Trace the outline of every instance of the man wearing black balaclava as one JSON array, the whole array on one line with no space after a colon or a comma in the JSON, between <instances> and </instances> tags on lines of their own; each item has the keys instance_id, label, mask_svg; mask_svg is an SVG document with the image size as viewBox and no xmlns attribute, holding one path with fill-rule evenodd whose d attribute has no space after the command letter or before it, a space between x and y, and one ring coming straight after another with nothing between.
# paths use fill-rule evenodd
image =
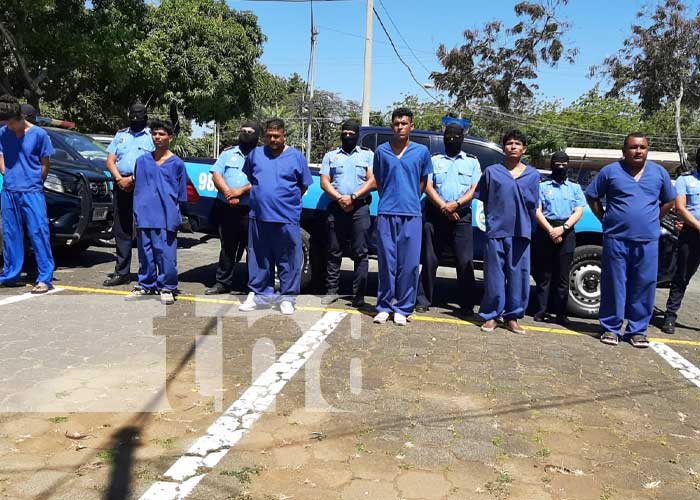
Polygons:
<instances>
[{"instance_id":1,"label":"man wearing black balaclava","mask_svg":"<svg viewBox=\"0 0 700 500\"><path fill-rule=\"evenodd\" d=\"M437 270L440 259L448 245L452 247L457 263L456 267L458 280L460 313L462 317L472 317L475 297L474 283L472 217L471 205L476 186L481 175L481 168L478 159L462 151L465 133L461 125L451 123L446 126L443 136L445 153L433 155L432 160L434 173L429 176L425 192L431 203L426 204L423 217L423 231L421 261L422 266L417 299L416 312L422 313L427 311L432 304Z\"/></svg>"},{"instance_id":2,"label":"man wearing black balaclava","mask_svg":"<svg viewBox=\"0 0 700 500\"><path fill-rule=\"evenodd\" d=\"M358 146L359 132L360 125L357 120L351 119L341 124L341 147L326 153L322 161L321 176L321 186L331 201L327 209L327 223L328 253L326 283L326 294L322 301L325 306L337 300L339 290L340 270L344 247L350 243L354 265L353 290L353 307L361 307L364 303L368 271L368 232L371 224L369 208L373 183L373 170L374 153L369 149Z\"/></svg>"},{"instance_id":3,"label":"man wearing black balaclava","mask_svg":"<svg viewBox=\"0 0 700 500\"><path fill-rule=\"evenodd\" d=\"M114 220L113 229L116 246L116 262L114 274L103 282L103 286L116 286L130 283L130 268L134 236L133 195L134 184L133 177L135 164L138 157L145 153L154 151L155 147L152 140L150 130L146 127L148 118L146 106L137 102L129 108L129 127L118 131L108 149L108 156L106 165L114 180Z\"/></svg>"},{"instance_id":4,"label":"man wearing black balaclava","mask_svg":"<svg viewBox=\"0 0 700 500\"><path fill-rule=\"evenodd\" d=\"M534 236L532 251L532 262L533 276L536 283L534 301L534 320L538 322L547 322L552 320L564 326L569 324L566 311L569 291L569 275L576 245L574 226L582 217L586 201L581 186L567 179L569 156L564 152L555 152L551 158L551 179L540 184L540 206L537 210L536 215L539 226Z\"/></svg>"},{"instance_id":5,"label":"man wearing black balaclava","mask_svg":"<svg viewBox=\"0 0 700 500\"><path fill-rule=\"evenodd\" d=\"M218 192L212 214L213 220L218 226L221 248L216 274L216 283L204 293L210 295L229 293L233 288L234 268L248 243L249 207L249 193L251 186L246 175L242 170L247 156L258 144L260 133L259 123L250 121L242 124L239 131L238 145L224 150L210 170L214 184Z\"/></svg>"}]
</instances>

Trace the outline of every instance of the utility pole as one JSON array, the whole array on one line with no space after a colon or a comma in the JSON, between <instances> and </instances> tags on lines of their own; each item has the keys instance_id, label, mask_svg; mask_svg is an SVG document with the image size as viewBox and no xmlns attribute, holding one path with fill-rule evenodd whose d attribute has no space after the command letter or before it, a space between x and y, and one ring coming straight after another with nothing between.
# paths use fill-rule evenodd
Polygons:
<instances>
[{"instance_id":1,"label":"utility pole","mask_svg":"<svg viewBox=\"0 0 700 500\"><path fill-rule=\"evenodd\" d=\"M306 156L307 162L311 162L312 138L312 125L314 106L313 100L314 94L315 64L316 66L316 48L318 32L312 18L311 33L311 58L310 62L309 95L307 106L308 110L307 139L307 145Z\"/></svg>"},{"instance_id":2,"label":"utility pole","mask_svg":"<svg viewBox=\"0 0 700 500\"><path fill-rule=\"evenodd\" d=\"M371 80L372 58L373 23L374 10L373 5L373 0L367 0L366 26L365 47L364 72L364 82L362 108L362 126L369 126L370 110Z\"/></svg>"}]
</instances>

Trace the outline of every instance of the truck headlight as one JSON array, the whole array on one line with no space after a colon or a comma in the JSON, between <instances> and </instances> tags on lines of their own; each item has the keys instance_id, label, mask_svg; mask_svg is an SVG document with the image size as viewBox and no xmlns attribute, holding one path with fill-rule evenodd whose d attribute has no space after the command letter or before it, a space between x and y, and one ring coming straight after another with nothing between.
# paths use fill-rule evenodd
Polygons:
<instances>
[{"instance_id":1,"label":"truck headlight","mask_svg":"<svg viewBox=\"0 0 700 500\"><path fill-rule=\"evenodd\" d=\"M63 184L60 178L54 174L49 173L46 178L44 182L44 187L52 191L63 193L65 193L65 189Z\"/></svg>"}]
</instances>

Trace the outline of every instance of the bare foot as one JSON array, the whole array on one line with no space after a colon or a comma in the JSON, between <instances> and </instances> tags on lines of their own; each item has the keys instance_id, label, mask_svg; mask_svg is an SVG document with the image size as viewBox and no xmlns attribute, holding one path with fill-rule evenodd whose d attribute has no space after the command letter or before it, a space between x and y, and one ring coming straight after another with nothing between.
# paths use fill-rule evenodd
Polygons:
<instances>
[{"instance_id":1,"label":"bare foot","mask_svg":"<svg viewBox=\"0 0 700 500\"><path fill-rule=\"evenodd\" d=\"M514 333L522 335L526 334L526 332L519 324L517 320L509 320L506 325L508 330Z\"/></svg>"},{"instance_id":2,"label":"bare foot","mask_svg":"<svg viewBox=\"0 0 700 500\"><path fill-rule=\"evenodd\" d=\"M482 324L481 329L483 331L487 332L491 332L495 330L497 326L497 322L496 319L491 319Z\"/></svg>"}]
</instances>

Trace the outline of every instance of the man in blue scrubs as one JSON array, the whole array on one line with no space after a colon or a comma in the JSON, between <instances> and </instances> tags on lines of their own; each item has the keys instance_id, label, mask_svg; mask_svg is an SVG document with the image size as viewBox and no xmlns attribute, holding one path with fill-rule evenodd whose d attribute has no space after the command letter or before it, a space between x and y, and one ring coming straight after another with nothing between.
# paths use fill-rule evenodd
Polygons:
<instances>
[{"instance_id":1,"label":"man in blue scrubs","mask_svg":"<svg viewBox=\"0 0 700 500\"><path fill-rule=\"evenodd\" d=\"M300 225L302 206L302 196L313 181L304 155L296 149L286 145L285 126L281 119L272 119L267 122L265 128L265 146L253 149L246 159L243 171L251 184L250 199L248 260L249 284L250 292L246 301L238 307L240 312L254 311L258 306L267 306L278 303L282 314L293 314L295 310L295 297L300 291L303 258ZM275 272L280 280L280 293L275 293Z\"/></svg>"},{"instance_id":2,"label":"man in blue scrubs","mask_svg":"<svg viewBox=\"0 0 700 500\"><path fill-rule=\"evenodd\" d=\"M561 325L568 326L567 308L569 291L569 275L576 245L575 226L582 217L587 202L580 185L567 179L569 156L562 151L553 153L551 160L551 179L540 183L540 203L536 215L539 226L533 235L532 252L533 276L536 283L535 289L534 322L548 322L552 320Z\"/></svg>"},{"instance_id":3,"label":"man in blue scrubs","mask_svg":"<svg viewBox=\"0 0 700 500\"><path fill-rule=\"evenodd\" d=\"M215 285L205 291L206 295L228 293L232 290L235 267L243 251L247 246L249 221L248 217L250 184L246 175L243 171L246 156L257 146L260 133L259 123L247 122L241 125L239 132L238 145L224 150L210 170L218 193L213 210L213 218L218 226L221 247Z\"/></svg>"},{"instance_id":4,"label":"man in blue scrubs","mask_svg":"<svg viewBox=\"0 0 700 500\"><path fill-rule=\"evenodd\" d=\"M636 347L645 348L649 345L646 333L654 308L658 261L658 242L660 234L660 219L672 208L676 193L669 175L662 166L647 160L649 142L645 135L640 133L632 133L625 139L623 147L623 160L604 167L585 192L591 209L603 223L603 251L602 260L600 321L603 331L600 341L610 345L617 345L625 318L628 322L623 338Z\"/></svg>"},{"instance_id":5,"label":"man in blue scrubs","mask_svg":"<svg viewBox=\"0 0 700 500\"><path fill-rule=\"evenodd\" d=\"M159 293L162 305L174 304L174 296L178 288L177 251L177 231L181 221L181 214L179 204L187 201L187 175L184 162L169 149L173 136L172 124L156 120L151 123L150 129L155 147L155 152L144 154L137 159L134 171L134 214L138 235L139 270L138 277L138 284L127 299L134 299Z\"/></svg>"},{"instance_id":6,"label":"man in blue scrubs","mask_svg":"<svg viewBox=\"0 0 700 500\"><path fill-rule=\"evenodd\" d=\"M483 202L486 219L486 245L484 257L484 291L479 314L485 321L481 329L488 332L495 331L498 317L503 317L507 329L516 334L526 334L525 330L520 327L518 320L524 316L528 304L530 285L530 242L534 226L535 213L539 203L540 174L534 169L520 161L527 150L527 138L517 129L505 134L502 141L503 149L506 156L505 164L496 164L486 168L476 188L475 197Z\"/></svg>"},{"instance_id":7,"label":"man in blue scrubs","mask_svg":"<svg viewBox=\"0 0 700 500\"><path fill-rule=\"evenodd\" d=\"M130 270L134 232L133 196L134 184L133 174L136 161L140 156L155 149L151 135L146 125L148 120L146 107L139 103L134 103L129 110L130 126L117 132L112 142L108 148L108 156L106 165L114 180L114 218L113 229L116 247L116 263L113 275L103 282L103 286L116 286L130 283Z\"/></svg>"},{"instance_id":8,"label":"man in blue scrubs","mask_svg":"<svg viewBox=\"0 0 700 500\"><path fill-rule=\"evenodd\" d=\"M369 208L372 198L370 192L374 188L373 165L374 153L369 149L358 146L360 123L356 120L350 118L341 125L341 147L326 153L323 158L321 170L321 187L332 201L328 206L326 222L328 249L328 255L326 281L326 294L321 301L323 305L333 304L338 297L341 265L344 247L350 243L354 265L353 288L353 307L361 307L364 303L368 272L368 233L371 223Z\"/></svg>"},{"instance_id":9,"label":"man in blue scrubs","mask_svg":"<svg viewBox=\"0 0 700 500\"><path fill-rule=\"evenodd\" d=\"M0 99L0 121L7 121L6 125L0 128L0 173L3 177L3 186L1 196L4 268L0 276L0 285L12 286L17 284L22 270L24 255L25 227L35 255L38 269L37 285L32 289L32 293L46 293L52 288L53 273L55 267L50 245L50 234L43 185L50 167L50 157L54 151L48 133L24 119L19 102L13 96L3 95Z\"/></svg>"},{"instance_id":10,"label":"man in blue scrubs","mask_svg":"<svg viewBox=\"0 0 700 500\"><path fill-rule=\"evenodd\" d=\"M392 114L393 140L377 147L374 159L374 172L377 189L380 196L377 221L379 282L378 289L377 314L374 319L375 323L384 324L393 312L395 325L405 325L415 306L418 285L422 229L422 221L420 197L426 186L428 177L433 171L430 153L426 147L410 141L410 133L413 129L413 112L406 108L397 108Z\"/></svg>"},{"instance_id":11,"label":"man in blue scrubs","mask_svg":"<svg viewBox=\"0 0 700 500\"><path fill-rule=\"evenodd\" d=\"M465 132L461 125L452 123L446 126L443 136L445 154L436 154L432 158L434 172L429 178L425 191L431 203L426 203L423 219L422 264L416 308L416 312L422 313L427 311L432 303L438 265L445 249L451 246L457 263L456 267L459 293L460 316L467 318L473 315L475 285L473 263L472 200L477 183L481 175L481 169L478 159L461 151Z\"/></svg>"}]
</instances>

